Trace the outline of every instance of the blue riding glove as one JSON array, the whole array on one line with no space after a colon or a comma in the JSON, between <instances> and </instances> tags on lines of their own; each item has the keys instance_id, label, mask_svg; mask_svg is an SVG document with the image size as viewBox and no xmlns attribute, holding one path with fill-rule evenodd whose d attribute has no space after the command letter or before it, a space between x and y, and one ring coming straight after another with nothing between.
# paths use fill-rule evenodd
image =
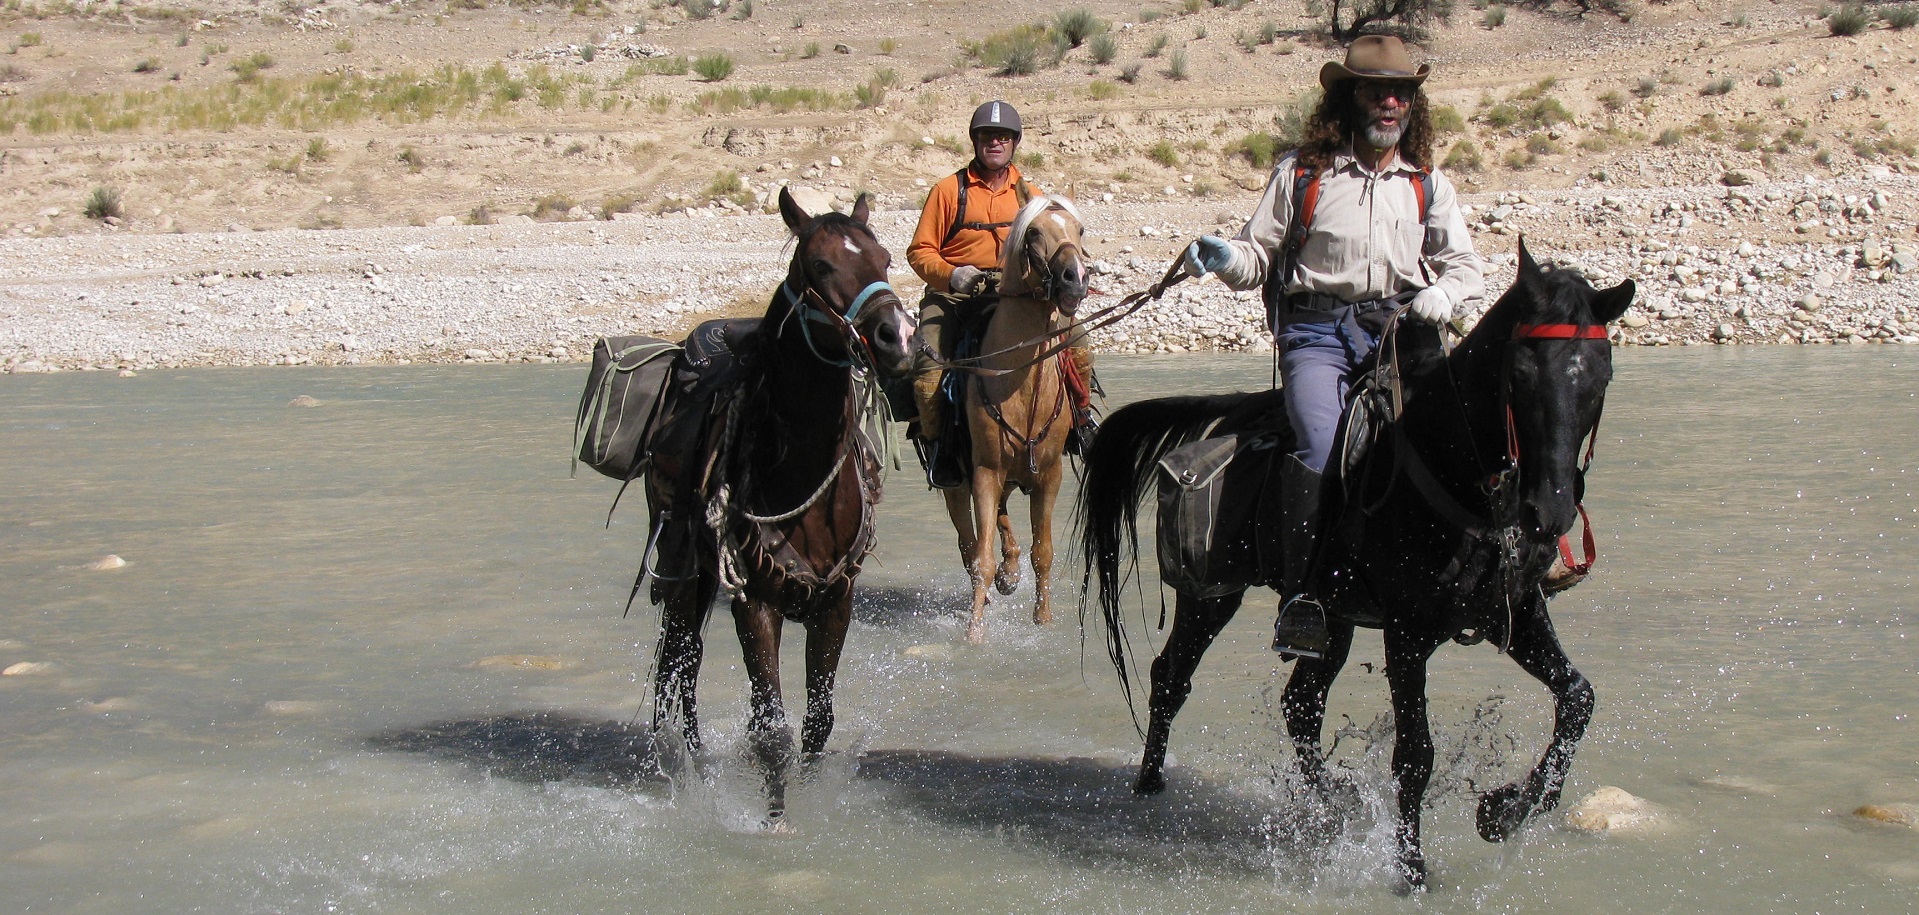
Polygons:
<instances>
[{"instance_id":1,"label":"blue riding glove","mask_svg":"<svg viewBox=\"0 0 1919 915\"><path fill-rule=\"evenodd\" d=\"M1226 239L1210 235L1203 235L1196 239L1184 252L1184 261L1189 274L1195 277L1199 277L1222 270L1232 262L1233 251Z\"/></svg>"}]
</instances>

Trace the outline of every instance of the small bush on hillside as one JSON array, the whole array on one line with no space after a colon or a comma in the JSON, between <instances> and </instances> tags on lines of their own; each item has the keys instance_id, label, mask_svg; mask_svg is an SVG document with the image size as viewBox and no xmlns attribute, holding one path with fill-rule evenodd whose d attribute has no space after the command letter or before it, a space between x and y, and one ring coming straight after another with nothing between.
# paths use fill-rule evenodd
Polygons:
<instances>
[{"instance_id":1,"label":"small bush on hillside","mask_svg":"<svg viewBox=\"0 0 1919 915\"><path fill-rule=\"evenodd\" d=\"M257 79L260 71L273 67L275 62L272 56L264 52L258 52L245 58L233 62L230 67L240 82L252 82Z\"/></svg>"},{"instance_id":2,"label":"small bush on hillside","mask_svg":"<svg viewBox=\"0 0 1919 915\"><path fill-rule=\"evenodd\" d=\"M1025 171L1034 171L1043 167L1045 163L1045 155L1037 150L1018 154L1017 163L1020 168Z\"/></svg>"},{"instance_id":3,"label":"small bush on hillside","mask_svg":"<svg viewBox=\"0 0 1919 915\"><path fill-rule=\"evenodd\" d=\"M962 48L968 56L999 75L1010 76L1030 75L1045 67L1058 64L1060 49L1047 26L1040 24L1028 24L990 34L978 42L962 42Z\"/></svg>"},{"instance_id":4,"label":"small bush on hillside","mask_svg":"<svg viewBox=\"0 0 1919 915\"><path fill-rule=\"evenodd\" d=\"M95 186L83 204L83 213L89 219L104 220L110 217L119 218L123 216L123 208L120 191L104 186Z\"/></svg>"},{"instance_id":5,"label":"small bush on hillside","mask_svg":"<svg viewBox=\"0 0 1919 915\"><path fill-rule=\"evenodd\" d=\"M1162 17L1163 13L1159 10L1150 8L1146 8L1139 11L1137 21L1142 24L1150 23Z\"/></svg>"},{"instance_id":6,"label":"small bush on hillside","mask_svg":"<svg viewBox=\"0 0 1919 915\"><path fill-rule=\"evenodd\" d=\"M812 59L818 57L821 49L819 43L815 42L810 42L803 47L800 55L801 59Z\"/></svg>"},{"instance_id":7,"label":"small bush on hillside","mask_svg":"<svg viewBox=\"0 0 1919 915\"><path fill-rule=\"evenodd\" d=\"M1684 132L1676 128L1667 128L1661 132L1654 142L1658 146L1667 147L1676 146L1684 140Z\"/></svg>"},{"instance_id":8,"label":"small bush on hillside","mask_svg":"<svg viewBox=\"0 0 1919 915\"><path fill-rule=\"evenodd\" d=\"M1116 57L1118 49L1117 39L1109 32L1102 32L1089 39L1087 45L1089 57L1095 65L1101 65L1109 63Z\"/></svg>"},{"instance_id":9,"label":"small bush on hillside","mask_svg":"<svg viewBox=\"0 0 1919 915\"><path fill-rule=\"evenodd\" d=\"M743 21L751 18L754 11L754 6L751 0L742 0L739 6L736 10L734 19Z\"/></svg>"},{"instance_id":10,"label":"small bush on hillside","mask_svg":"<svg viewBox=\"0 0 1919 915\"><path fill-rule=\"evenodd\" d=\"M1084 94L1089 100L1098 101L1111 100L1119 95L1119 87L1110 81L1102 80L1094 80L1085 87Z\"/></svg>"},{"instance_id":11,"label":"small bush on hillside","mask_svg":"<svg viewBox=\"0 0 1919 915\"><path fill-rule=\"evenodd\" d=\"M1118 78L1123 82L1130 84L1136 83L1143 68L1143 63L1135 62L1122 67Z\"/></svg>"},{"instance_id":12,"label":"small bush on hillside","mask_svg":"<svg viewBox=\"0 0 1919 915\"><path fill-rule=\"evenodd\" d=\"M731 75L735 67L735 61L731 56L722 52L713 52L702 55L693 62L692 69L702 80L709 82L723 81Z\"/></svg>"},{"instance_id":13,"label":"small bush on hillside","mask_svg":"<svg viewBox=\"0 0 1919 915\"><path fill-rule=\"evenodd\" d=\"M887 85L874 78L873 80L855 86L853 92L856 107L863 109L875 108L884 104L887 92Z\"/></svg>"},{"instance_id":14,"label":"small bush on hillside","mask_svg":"<svg viewBox=\"0 0 1919 915\"><path fill-rule=\"evenodd\" d=\"M405 165L411 172L418 172L424 169L426 163L424 157L411 146L405 146L396 158Z\"/></svg>"},{"instance_id":15,"label":"small bush on hillside","mask_svg":"<svg viewBox=\"0 0 1919 915\"><path fill-rule=\"evenodd\" d=\"M1175 80L1184 80L1189 76L1187 56L1185 50L1178 50L1171 54L1168 61L1168 67L1164 74L1170 79Z\"/></svg>"},{"instance_id":16,"label":"small bush on hillside","mask_svg":"<svg viewBox=\"0 0 1919 915\"><path fill-rule=\"evenodd\" d=\"M1479 148L1470 140L1461 140L1454 145L1441 163L1441 167L1449 171L1472 172L1483 170L1484 162Z\"/></svg>"},{"instance_id":17,"label":"small bush on hillside","mask_svg":"<svg viewBox=\"0 0 1919 915\"><path fill-rule=\"evenodd\" d=\"M1778 70L1771 70L1764 74L1757 80L1757 84L1763 87L1770 88L1780 88L1784 86L1785 80L1783 73Z\"/></svg>"},{"instance_id":18,"label":"small bush on hillside","mask_svg":"<svg viewBox=\"0 0 1919 915\"><path fill-rule=\"evenodd\" d=\"M1616 90L1609 90L1599 96L1597 100L1606 111L1615 112L1622 110L1626 104L1624 96Z\"/></svg>"},{"instance_id":19,"label":"small bush on hillside","mask_svg":"<svg viewBox=\"0 0 1919 915\"><path fill-rule=\"evenodd\" d=\"M1271 168L1283 150L1281 140L1267 131L1258 131L1247 135L1227 147L1228 155L1243 156L1255 169L1266 170Z\"/></svg>"},{"instance_id":20,"label":"small bush on hillside","mask_svg":"<svg viewBox=\"0 0 1919 915\"><path fill-rule=\"evenodd\" d=\"M1700 95L1710 97L1728 95L1734 87L1735 83L1733 77L1725 76L1712 81L1698 89Z\"/></svg>"},{"instance_id":21,"label":"small bush on hillside","mask_svg":"<svg viewBox=\"0 0 1919 915\"><path fill-rule=\"evenodd\" d=\"M160 68L158 62L153 58L145 58L138 62L133 68L133 72L141 74L155 72Z\"/></svg>"},{"instance_id":22,"label":"small bush on hillside","mask_svg":"<svg viewBox=\"0 0 1919 915\"><path fill-rule=\"evenodd\" d=\"M1069 47L1078 48L1093 36L1106 30L1107 24L1087 8L1075 8L1059 12L1055 17L1054 30Z\"/></svg>"},{"instance_id":23,"label":"small bush on hillside","mask_svg":"<svg viewBox=\"0 0 1919 915\"><path fill-rule=\"evenodd\" d=\"M305 156L309 161L322 162L328 159L331 153L326 139L318 137L308 140L305 150Z\"/></svg>"},{"instance_id":24,"label":"small bush on hillside","mask_svg":"<svg viewBox=\"0 0 1919 915\"><path fill-rule=\"evenodd\" d=\"M537 200L530 215L537 220L555 216L562 217L576 206L575 201L565 195L556 193L544 196Z\"/></svg>"},{"instance_id":25,"label":"small bush on hillside","mask_svg":"<svg viewBox=\"0 0 1919 915\"><path fill-rule=\"evenodd\" d=\"M1896 31L1907 29L1919 24L1919 4L1907 4L1901 6L1891 7L1882 9L1879 14L1881 19L1885 22L1888 28Z\"/></svg>"},{"instance_id":26,"label":"small bush on hillside","mask_svg":"<svg viewBox=\"0 0 1919 915\"><path fill-rule=\"evenodd\" d=\"M1535 133L1528 138L1526 145L1527 151L1536 155L1550 155L1559 153L1561 150L1558 144L1548 135L1544 133Z\"/></svg>"},{"instance_id":27,"label":"small bush on hillside","mask_svg":"<svg viewBox=\"0 0 1919 915\"><path fill-rule=\"evenodd\" d=\"M1466 128L1466 121L1463 115L1456 109L1449 105L1433 105L1430 111L1430 121L1432 129L1440 134L1463 132Z\"/></svg>"},{"instance_id":28,"label":"small bush on hillside","mask_svg":"<svg viewBox=\"0 0 1919 915\"><path fill-rule=\"evenodd\" d=\"M1169 37L1163 33L1156 36L1143 54L1144 57L1151 58L1156 57L1164 51L1169 42Z\"/></svg>"},{"instance_id":29,"label":"small bush on hillside","mask_svg":"<svg viewBox=\"0 0 1919 915\"><path fill-rule=\"evenodd\" d=\"M1646 98L1650 97L1658 92L1660 83L1656 76L1639 76L1633 93L1640 98Z\"/></svg>"},{"instance_id":30,"label":"small bush on hillside","mask_svg":"<svg viewBox=\"0 0 1919 915\"><path fill-rule=\"evenodd\" d=\"M1168 168L1177 167L1180 163L1180 159L1177 149L1171 141L1162 139L1147 150L1147 157L1153 161Z\"/></svg>"},{"instance_id":31,"label":"small bush on hillside","mask_svg":"<svg viewBox=\"0 0 1919 915\"><path fill-rule=\"evenodd\" d=\"M878 53L884 56L889 56L893 54L897 48L897 43L896 39L889 37L879 39L877 46Z\"/></svg>"},{"instance_id":32,"label":"small bush on hillside","mask_svg":"<svg viewBox=\"0 0 1919 915\"><path fill-rule=\"evenodd\" d=\"M1834 36L1844 37L1856 35L1868 28L1876 17L1874 13L1868 10L1861 4L1851 4L1833 11L1826 17L1829 33Z\"/></svg>"},{"instance_id":33,"label":"small bush on hillside","mask_svg":"<svg viewBox=\"0 0 1919 915\"><path fill-rule=\"evenodd\" d=\"M1486 9L1482 17L1481 25L1488 30L1499 28L1505 24L1507 13L1506 7L1495 5Z\"/></svg>"}]
</instances>

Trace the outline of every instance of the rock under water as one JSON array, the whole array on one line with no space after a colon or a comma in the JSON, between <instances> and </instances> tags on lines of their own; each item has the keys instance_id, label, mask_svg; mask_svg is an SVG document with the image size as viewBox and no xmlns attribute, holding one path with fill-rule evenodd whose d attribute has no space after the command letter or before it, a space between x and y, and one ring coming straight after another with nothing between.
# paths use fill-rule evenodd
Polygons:
<instances>
[{"instance_id":1,"label":"rock under water","mask_svg":"<svg viewBox=\"0 0 1919 915\"><path fill-rule=\"evenodd\" d=\"M1584 797L1566 813L1566 822L1569 827L1585 833L1612 835L1650 832L1666 825L1666 820L1652 804L1617 787L1605 786Z\"/></svg>"}]
</instances>

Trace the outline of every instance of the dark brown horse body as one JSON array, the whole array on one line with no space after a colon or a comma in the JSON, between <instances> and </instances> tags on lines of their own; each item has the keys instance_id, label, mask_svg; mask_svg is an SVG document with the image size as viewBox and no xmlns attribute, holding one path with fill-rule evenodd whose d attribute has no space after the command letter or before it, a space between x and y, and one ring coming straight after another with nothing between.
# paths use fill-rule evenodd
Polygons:
<instances>
[{"instance_id":1,"label":"dark brown horse body","mask_svg":"<svg viewBox=\"0 0 1919 915\"><path fill-rule=\"evenodd\" d=\"M1630 281L1601 292L1566 271L1543 271L1521 247L1519 278L1458 348L1445 355L1433 328L1415 325L1399 331L1404 411L1338 487L1329 487L1321 554L1309 574L1330 615L1331 642L1324 658L1299 660L1282 698L1284 716L1305 783L1321 793L1337 786L1326 766L1320 739L1330 687L1347 660L1355 624L1382 628L1396 733L1391 767L1397 780L1398 864L1409 886L1424 884L1419 818L1434 759L1425 697L1428 659L1446 641L1490 641L1550 689L1555 701L1554 738L1526 778L1481 795L1478 830L1489 841L1504 840L1534 814L1554 809L1593 707L1594 692L1559 645L1540 585L1562 537L1579 520L1580 444L1596 427L1611 368L1605 325L1623 314L1635 291ZM1181 443L1207 435L1264 431L1279 435L1278 454L1291 445L1279 391L1141 401L1110 416L1088 457L1081 504L1085 551L1098 582L1110 653L1123 679L1127 665L1120 596L1140 498L1153 481L1156 462ZM1187 697L1202 654L1240 606L1247 585L1239 578L1213 598L1179 594L1171 633L1152 668L1146 747L1135 791L1161 791L1171 723ZM1269 557L1279 525L1258 523L1266 479L1253 460L1229 464L1213 536L1226 550ZM1256 582L1278 586L1283 570L1262 565Z\"/></svg>"},{"instance_id":2,"label":"dark brown horse body","mask_svg":"<svg viewBox=\"0 0 1919 915\"><path fill-rule=\"evenodd\" d=\"M786 281L759 322L734 322L713 332L739 364L704 404L695 396L681 434L658 436L645 481L652 522L653 601L664 605L656 674L655 733L677 713L688 749L701 750L695 690L703 651L703 628L714 599L723 589L732 593L731 607L751 685L748 739L767 777L770 822L783 816L785 775L793 749L780 689L779 652L785 622L796 622L806 630L806 706L799 749L810 756L822 752L833 726L833 684L850 618L852 585L873 542L873 507L880 495L880 464L861 425L866 376L875 371L894 376L907 370L911 320L887 281L890 256L867 226L867 202L863 195L850 215L808 216L782 191L781 214L798 240Z\"/></svg>"},{"instance_id":3,"label":"dark brown horse body","mask_svg":"<svg viewBox=\"0 0 1919 915\"><path fill-rule=\"evenodd\" d=\"M970 429L972 471L966 485L943 491L974 589L966 636L973 643L984 642L984 613L992 585L1009 594L1019 579L1019 550L1005 505L1015 487L1028 494L1032 532L1031 559L1035 576L1034 623L1051 623L1052 514L1062 477L1062 452L1074 419L1062 365L1067 356L1059 347L1073 328L1073 314L1087 294L1087 274L1082 247L1083 225L1075 209L1065 198L1049 195L1030 200L1014 223L1003 261L1000 297L981 340L977 374L965 381L960 404ZM996 532L1002 544L997 570L993 562Z\"/></svg>"}]
</instances>

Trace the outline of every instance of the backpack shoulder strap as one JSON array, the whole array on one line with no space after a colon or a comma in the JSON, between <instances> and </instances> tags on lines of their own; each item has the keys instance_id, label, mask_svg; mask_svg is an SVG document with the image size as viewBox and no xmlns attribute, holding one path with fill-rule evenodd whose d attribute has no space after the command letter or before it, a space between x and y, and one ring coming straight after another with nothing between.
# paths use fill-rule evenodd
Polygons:
<instances>
[{"instance_id":1,"label":"backpack shoulder strap","mask_svg":"<svg viewBox=\"0 0 1919 915\"><path fill-rule=\"evenodd\" d=\"M1291 192L1292 214L1276 262L1270 265L1262 291L1269 327L1275 325L1278 317L1284 313L1286 287L1296 271L1299 257L1315 213L1321 184L1318 170L1294 161Z\"/></svg>"},{"instance_id":2,"label":"backpack shoulder strap","mask_svg":"<svg viewBox=\"0 0 1919 915\"><path fill-rule=\"evenodd\" d=\"M957 185L957 201L953 221L943 239L942 244L950 243L963 226L967 204L968 184L967 175L970 165L960 168L954 175Z\"/></svg>"},{"instance_id":3,"label":"backpack shoulder strap","mask_svg":"<svg viewBox=\"0 0 1919 915\"><path fill-rule=\"evenodd\" d=\"M1422 225L1426 222L1429 216L1433 194L1434 177L1430 168L1421 168L1416 173L1413 186L1418 206L1419 219Z\"/></svg>"}]
</instances>

